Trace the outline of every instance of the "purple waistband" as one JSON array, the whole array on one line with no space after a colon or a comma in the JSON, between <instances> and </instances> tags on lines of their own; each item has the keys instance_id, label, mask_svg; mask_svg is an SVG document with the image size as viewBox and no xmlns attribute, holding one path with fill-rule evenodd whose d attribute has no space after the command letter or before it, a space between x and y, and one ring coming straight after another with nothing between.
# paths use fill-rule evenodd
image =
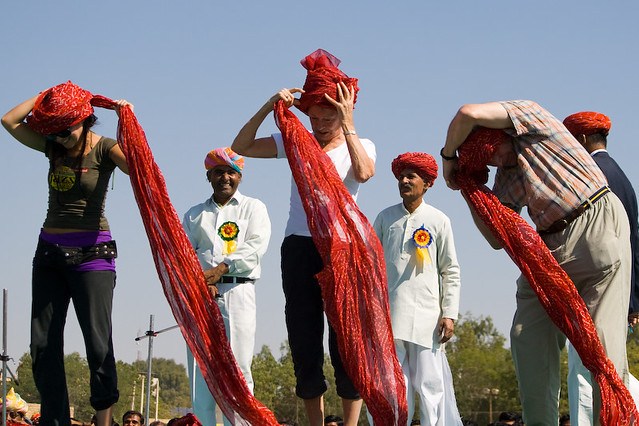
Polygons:
<instances>
[{"instance_id":1,"label":"purple waistband","mask_svg":"<svg viewBox=\"0 0 639 426\"><path fill-rule=\"evenodd\" d=\"M87 231L73 232L58 234L48 234L41 230L39 238L48 243L72 247L81 247L88 246L112 240L111 231ZM110 270L115 272L115 259L96 259L73 267L74 270L83 271Z\"/></svg>"}]
</instances>

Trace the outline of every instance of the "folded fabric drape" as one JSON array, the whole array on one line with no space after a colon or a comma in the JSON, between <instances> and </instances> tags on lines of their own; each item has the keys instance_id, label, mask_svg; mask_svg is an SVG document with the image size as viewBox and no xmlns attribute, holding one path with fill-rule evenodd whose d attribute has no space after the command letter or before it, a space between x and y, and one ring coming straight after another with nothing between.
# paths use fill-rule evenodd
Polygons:
<instances>
[{"instance_id":1,"label":"folded fabric drape","mask_svg":"<svg viewBox=\"0 0 639 426\"><path fill-rule=\"evenodd\" d=\"M131 183L147 234L158 274L166 297L183 335L199 366L213 396L227 418L233 418L236 411L243 419L235 424L248 425L278 425L275 416L251 394L236 363L227 338L223 321L218 307L207 287L200 263L183 229L179 218L170 201L162 174L154 160L143 131L129 107L123 107L120 112L118 131L118 140L126 157Z\"/></svg>"}]
</instances>

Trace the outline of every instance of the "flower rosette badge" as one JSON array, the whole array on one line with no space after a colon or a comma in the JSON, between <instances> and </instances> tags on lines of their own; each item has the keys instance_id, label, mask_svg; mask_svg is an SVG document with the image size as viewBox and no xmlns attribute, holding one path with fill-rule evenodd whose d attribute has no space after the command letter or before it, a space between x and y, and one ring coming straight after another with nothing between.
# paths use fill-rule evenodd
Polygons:
<instances>
[{"instance_id":1,"label":"flower rosette badge","mask_svg":"<svg viewBox=\"0 0 639 426\"><path fill-rule=\"evenodd\" d=\"M224 242L224 246L222 254L226 255L234 252L237 246L236 241L235 241L239 233L239 228L236 223L231 221L227 221L222 224L218 229L218 234Z\"/></svg>"},{"instance_id":2,"label":"flower rosette badge","mask_svg":"<svg viewBox=\"0 0 639 426\"><path fill-rule=\"evenodd\" d=\"M432 242L432 236L430 232L422 225L421 227L414 231L412 238L413 243L416 247L417 262L421 267L425 264L431 264L431 259L429 253L428 248Z\"/></svg>"}]
</instances>

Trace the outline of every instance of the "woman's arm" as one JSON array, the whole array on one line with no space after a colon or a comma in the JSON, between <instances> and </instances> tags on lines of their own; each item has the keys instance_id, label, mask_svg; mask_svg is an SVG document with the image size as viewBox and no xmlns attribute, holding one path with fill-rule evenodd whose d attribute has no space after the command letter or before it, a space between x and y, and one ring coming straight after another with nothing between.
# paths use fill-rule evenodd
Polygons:
<instances>
[{"instance_id":1,"label":"woman's arm","mask_svg":"<svg viewBox=\"0 0 639 426\"><path fill-rule=\"evenodd\" d=\"M375 165L373 160L369 157L362 144L355 130L353 119L353 111L354 107L355 91L354 87L347 87L344 82L337 83L337 101L325 94L326 99L335 107L338 112L352 164L355 179L360 183L364 183L375 174Z\"/></svg>"},{"instance_id":2,"label":"woman's arm","mask_svg":"<svg viewBox=\"0 0 639 426\"><path fill-rule=\"evenodd\" d=\"M128 175L129 174L125 156L123 153L119 144L115 144L109 152L109 156L111 159L121 171Z\"/></svg>"},{"instance_id":3,"label":"woman's arm","mask_svg":"<svg viewBox=\"0 0 639 426\"><path fill-rule=\"evenodd\" d=\"M24 120L33 108L38 95L37 95L18 105L4 115L1 120L3 127L17 140L24 145L28 147L39 151L44 152L46 144L46 138L29 127Z\"/></svg>"},{"instance_id":4,"label":"woman's arm","mask_svg":"<svg viewBox=\"0 0 639 426\"><path fill-rule=\"evenodd\" d=\"M301 93L304 91L298 88L283 89L269 99L258 111L242 128L234 140L231 149L237 153L248 157L265 158L275 158L277 155L277 149L275 141L272 137L268 137L256 139L257 130L272 110L276 102L283 100L287 108L298 104L299 100L294 97L293 93Z\"/></svg>"}]
</instances>

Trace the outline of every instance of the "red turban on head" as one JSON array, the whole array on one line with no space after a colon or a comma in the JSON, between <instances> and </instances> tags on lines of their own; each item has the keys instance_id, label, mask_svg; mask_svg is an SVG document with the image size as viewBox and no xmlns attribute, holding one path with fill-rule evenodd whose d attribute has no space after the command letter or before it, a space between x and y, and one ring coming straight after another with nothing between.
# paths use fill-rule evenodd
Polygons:
<instances>
[{"instance_id":1,"label":"red turban on head","mask_svg":"<svg viewBox=\"0 0 639 426\"><path fill-rule=\"evenodd\" d=\"M330 53L320 48L304 58L301 62L302 66L308 71L306 80L303 88L305 92L301 95L299 109L306 114L311 106L316 105L326 108L336 108L325 98L324 94L328 94L333 99L337 100L337 83L344 82L347 87L354 87L355 91L355 97L354 102L356 102L356 95L359 90L356 78L350 78L344 73L337 68L341 61Z\"/></svg>"},{"instance_id":2,"label":"red turban on head","mask_svg":"<svg viewBox=\"0 0 639 426\"><path fill-rule=\"evenodd\" d=\"M66 129L80 122L93 113L93 107L91 104L94 95L69 81L68 82L55 86L41 93L36 100L31 114L27 118L27 124L35 131L44 135L56 133Z\"/></svg>"},{"instance_id":3,"label":"red turban on head","mask_svg":"<svg viewBox=\"0 0 639 426\"><path fill-rule=\"evenodd\" d=\"M605 136L607 136L611 127L611 122L610 118L603 114L589 111L585 111L576 113L566 117L563 123L573 136L577 137L578 135L583 134L587 136L592 134L601 133Z\"/></svg>"},{"instance_id":4,"label":"red turban on head","mask_svg":"<svg viewBox=\"0 0 639 426\"><path fill-rule=\"evenodd\" d=\"M191 413L186 413L188 414L178 419L174 419L170 421L171 426L202 426L201 422L199 420L195 415Z\"/></svg>"},{"instance_id":5,"label":"red turban on head","mask_svg":"<svg viewBox=\"0 0 639 426\"><path fill-rule=\"evenodd\" d=\"M415 152L417 153L409 153L407 152L396 157L392 162L392 172L398 180L401 172L406 169L412 169L426 182L433 182L437 177L438 167L434 158L430 154Z\"/></svg>"}]
</instances>

